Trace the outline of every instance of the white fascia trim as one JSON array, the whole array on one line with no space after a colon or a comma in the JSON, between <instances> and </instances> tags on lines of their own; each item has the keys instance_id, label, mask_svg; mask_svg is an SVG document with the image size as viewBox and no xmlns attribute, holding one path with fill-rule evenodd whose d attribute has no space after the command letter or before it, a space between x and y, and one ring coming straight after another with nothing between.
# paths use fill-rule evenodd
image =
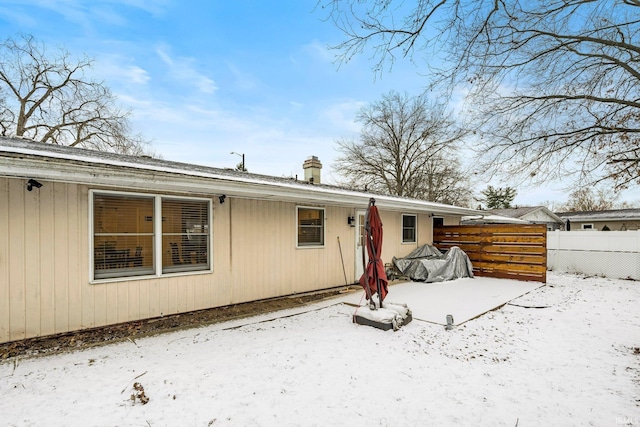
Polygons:
<instances>
[{"instance_id":1,"label":"white fascia trim","mask_svg":"<svg viewBox=\"0 0 640 427\"><path fill-rule=\"evenodd\" d=\"M50 160L22 159L17 164L16 159L0 157L0 176L9 176L21 178L31 178L88 185L102 185L137 191L171 191L198 194L224 194L233 197L288 201L302 203L321 203L325 205L353 206L355 207L366 206L372 197L376 199L376 204L379 208L391 210L411 210L422 213L426 212L442 215L477 215L479 211L471 209L417 200L378 195L338 189L333 189L295 182L288 184L195 171L172 169L164 167L159 168L126 162L107 162L101 159L82 158L88 165L67 164ZM130 169L115 169L108 166L123 166Z\"/></svg>"}]
</instances>

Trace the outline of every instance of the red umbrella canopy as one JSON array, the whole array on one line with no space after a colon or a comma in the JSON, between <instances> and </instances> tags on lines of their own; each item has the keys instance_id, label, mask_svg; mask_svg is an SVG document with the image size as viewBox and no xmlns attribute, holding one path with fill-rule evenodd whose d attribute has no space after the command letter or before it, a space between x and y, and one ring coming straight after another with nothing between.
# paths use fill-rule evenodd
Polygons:
<instances>
[{"instance_id":1,"label":"red umbrella canopy","mask_svg":"<svg viewBox=\"0 0 640 427\"><path fill-rule=\"evenodd\" d=\"M388 281L381 257L383 237L383 231L382 222L377 208L371 200L367 212L367 219L365 227L365 242L367 249L369 260L364 273L360 279L360 283L367 292L367 300L373 294L378 293L381 301L385 298L388 292Z\"/></svg>"}]
</instances>

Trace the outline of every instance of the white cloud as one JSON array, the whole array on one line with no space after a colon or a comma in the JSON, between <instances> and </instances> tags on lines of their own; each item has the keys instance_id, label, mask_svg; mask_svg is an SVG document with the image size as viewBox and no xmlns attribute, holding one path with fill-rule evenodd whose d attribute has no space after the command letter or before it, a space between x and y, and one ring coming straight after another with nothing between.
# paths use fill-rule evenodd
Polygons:
<instances>
[{"instance_id":1,"label":"white cloud","mask_svg":"<svg viewBox=\"0 0 640 427\"><path fill-rule=\"evenodd\" d=\"M200 91L207 94L213 94L218 88L215 81L197 70L195 66L195 59L186 57L178 57L174 59L167 51L167 46L160 46L156 48L156 52L159 57L168 67L170 76L179 81L195 87Z\"/></svg>"},{"instance_id":2,"label":"white cloud","mask_svg":"<svg viewBox=\"0 0 640 427\"><path fill-rule=\"evenodd\" d=\"M127 70L131 80L132 81L136 83L145 84L149 81L150 77L149 77L147 72L141 68L136 66L131 66Z\"/></svg>"},{"instance_id":3,"label":"white cloud","mask_svg":"<svg viewBox=\"0 0 640 427\"><path fill-rule=\"evenodd\" d=\"M339 132L344 132L354 134L360 133L361 126L355 122L355 117L358 110L366 104L364 101L346 100L329 106L321 112L321 116L325 119L330 128L332 128Z\"/></svg>"},{"instance_id":4,"label":"white cloud","mask_svg":"<svg viewBox=\"0 0 640 427\"><path fill-rule=\"evenodd\" d=\"M66 21L77 25L83 28L86 32L91 31L93 27L92 22L92 18L94 18L84 2L72 0L45 0L43 1L34 1L35 5L50 10L55 13L62 15Z\"/></svg>"},{"instance_id":5,"label":"white cloud","mask_svg":"<svg viewBox=\"0 0 640 427\"><path fill-rule=\"evenodd\" d=\"M227 61L227 66L235 78L234 83L236 87L244 91L249 91L254 89L259 86L260 82L255 76L242 70L233 63Z\"/></svg>"},{"instance_id":6,"label":"white cloud","mask_svg":"<svg viewBox=\"0 0 640 427\"><path fill-rule=\"evenodd\" d=\"M172 2L172 0L119 0L118 2L124 5L143 10L155 16L159 16L164 14L166 9ZM114 0L109 1L113 2Z\"/></svg>"},{"instance_id":7,"label":"white cloud","mask_svg":"<svg viewBox=\"0 0 640 427\"><path fill-rule=\"evenodd\" d=\"M37 24L37 22L28 12L19 10L15 8L9 7L0 7L0 18L23 27L35 27Z\"/></svg>"},{"instance_id":8,"label":"white cloud","mask_svg":"<svg viewBox=\"0 0 640 427\"><path fill-rule=\"evenodd\" d=\"M154 141L153 146L165 159L221 167L235 167L238 159L228 153L232 151L245 154L247 166L251 172L279 176L302 175L302 163L310 155L317 155L323 163L323 181L329 182L332 164L335 156L334 143L335 129L314 123L292 123L286 119L275 117L266 110L244 110L240 112L192 104L175 104L155 99L140 99L133 96L119 96L121 100L134 109L133 123L135 128Z\"/></svg>"},{"instance_id":9,"label":"white cloud","mask_svg":"<svg viewBox=\"0 0 640 427\"><path fill-rule=\"evenodd\" d=\"M106 6L102 6L98 5L90 9L89 14L94 20L99 21L104 24L112 25L117 26L125 26L127 21L126 17L122 15L115 12L112 7Z\"/></svg>"},{"instance_id":10,"label":"white cloud","mask_svg":"<svg viewBox=\"0 0 640 427\"><path fill-rule=\"evenodd\" d=\"M12 24L18 23L21 27L32 28L38 24L32 17L35 8L61 16L69 23L83 29L85 34L93 34L98 26L104 24L116 26L125 26L130 23L128 17L131 9L141 10L155 17L163 15L173 0L95 0L91 1L81 0L3 0L4 7L0 8L0 17L5 16L11 19Z\"/></svg>"},{"instance_id":11,"label":"white cloud","mask_svg":"<svg viewBox=\"0 0 640 427\"><path fill-rule=\"evenodd\" d=\"M172 0L95 0L88 2L85 0L23 0L15 2L19 5L27 5L49 9L73 20L81 16L88 19L97 17L93 13L96 8L102 9L122 6L142 10L155 16L162 15L166 9L171 3Z\"/></svg>"},{"instance_id":12,"label":"white cloud","mask_svg":"<svg viewBox=\"0 0 640 427\"><path fill-rule=\"evenodd\" d=\"M148 72L137 65L129 63L132 60L116 55L106 55L99 57L94 68L96 72L102 79L106 80L109 86L127 86L134 85L143 86L147 84L151 78Z\"/></svg>"},{"instance_id":13,"label":"white cloud","mask_svg":"<svg viewBox=\"0 0 640 427\"><path fill-rule=\"evenodd\" d=\"M307 44L302 49L313 58L325 62L333 62L334 58L334 54L329 50L327 46L319 41L314 39L313 41Z\"/></svg>"}]
</instances>

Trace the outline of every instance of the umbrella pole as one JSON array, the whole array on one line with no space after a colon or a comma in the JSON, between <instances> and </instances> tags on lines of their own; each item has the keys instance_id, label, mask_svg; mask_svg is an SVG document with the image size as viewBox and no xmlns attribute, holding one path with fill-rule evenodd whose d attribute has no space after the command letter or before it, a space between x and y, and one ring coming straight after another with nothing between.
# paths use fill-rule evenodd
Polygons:
<instances>
[{"instance_id":1,"label":"umbrella pole","mask_svg":"<svg viewBox=\"0 0 640 427\"><path fill-rule=\"evenodd\" d=\"M381 289L380 281L377 270L376 266L377 264L377 259L375 255L375 250L372 249L372 253L374 254L373 261L373 277L375 281L376 285L376 291L378 295L379 299L379 308L383 308L382 302ZM373 246L373 244L371 241L371 245ZM371 259L370 262L372 261Z\"/></svg>"}]
</instances>

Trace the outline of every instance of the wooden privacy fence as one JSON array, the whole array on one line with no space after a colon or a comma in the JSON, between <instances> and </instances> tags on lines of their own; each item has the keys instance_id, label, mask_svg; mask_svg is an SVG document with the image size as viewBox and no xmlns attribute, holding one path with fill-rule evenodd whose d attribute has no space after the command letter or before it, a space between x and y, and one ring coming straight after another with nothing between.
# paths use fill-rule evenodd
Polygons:
<instances>
[{"instance_id":1,"label":"wooden privacy fence","mask_svg":"<svg viewBox=\"0 0 640 427\"><path fill-rule=\"evenodd\" d=\"M469 257L473 265L475 275L522 280L537 281L546 283L547 260L547 229L545 224L489 224L485 225L473 225L447 226L434 228L433 238L435 247L445 250L455 246L460 247Z\"/></svg>"}]
</instances>

